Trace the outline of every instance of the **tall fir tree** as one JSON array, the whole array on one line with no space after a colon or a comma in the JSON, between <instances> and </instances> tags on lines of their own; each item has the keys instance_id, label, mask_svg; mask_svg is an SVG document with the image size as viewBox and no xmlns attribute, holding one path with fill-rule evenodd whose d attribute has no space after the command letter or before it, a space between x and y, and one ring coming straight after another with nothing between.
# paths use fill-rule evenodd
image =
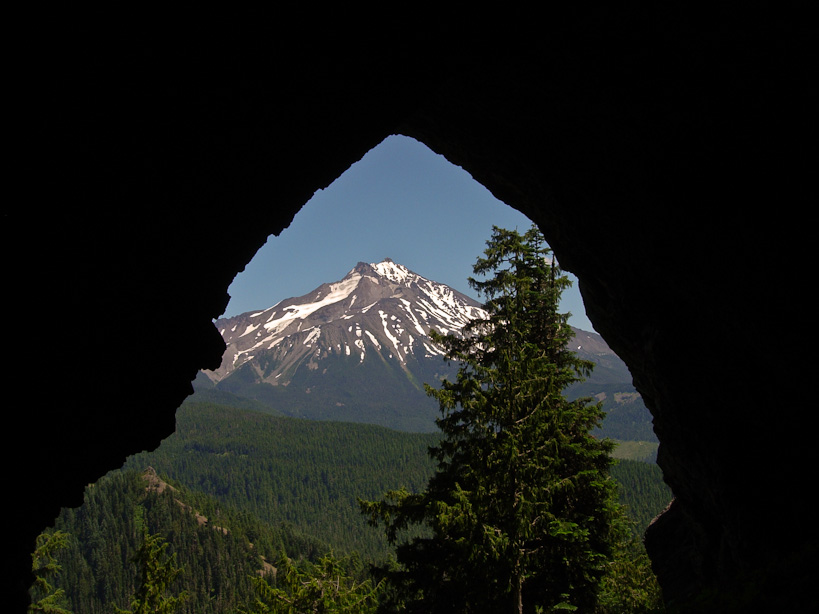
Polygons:
<instances>
[{"instance_id":1,"label":"tall fir tree","mask_svg":"<svg viewBox=\"0 0 819 614\"><path fill-rule=\"evenodd\" d=\"M32 554L32 569L35 579L34 585L31 589L32 602L28 609L29 614L39 613L50 614L70 614L64 589L54 587L50 582L60 572L61 568L56 556L59 551L68 547L68 534L63 531L47 531L42 533L37 537L35 550Z\"/></svg>"},{"instance_id":2,"label":"tall fir tree","mask_svg":"<svg viewBox=\"0 0 819 614\"><path fill-rule=\"evenodd\" d=\"M389 491L381 501L361 503L362 512L369 515L371 524L384 526L388 539L397 546L397 567L384 571L393 588L387 607L413 612L512 612L593 611L603 571L616 542L621 512L610 473L612 442L592 437L589 432L603 420L602 407L586 398L568 402L562 391L589 374L594 364L581 360L567 348L572 335L567 314L559 313L560 296L570 282L556 265L540 231L534 226L524 234L494 227L483 257L478 259L473 270L484 279L469 278L470 285L486 297L487 320L474 320L457 335L432 335L459 366L455 382L444 380L439 390L428 386L428 393L438 400L442 415L437 422L444 436L439 446L429 449L438 466L425 491L415 494L403 490ZM403 539L404 530L419 524L428 530L425 536Z\"/></svg>"}]
</instances>

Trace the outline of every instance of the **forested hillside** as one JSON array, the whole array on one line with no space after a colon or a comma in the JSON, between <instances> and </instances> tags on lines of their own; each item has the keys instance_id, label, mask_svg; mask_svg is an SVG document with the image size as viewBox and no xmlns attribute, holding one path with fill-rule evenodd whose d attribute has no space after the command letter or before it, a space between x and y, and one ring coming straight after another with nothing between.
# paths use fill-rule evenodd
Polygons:
<instances>
[{"instance_id":1,"label":"forested hillside","mask_svg":"<svg viewBox=\"0 0 819 614\"><path fill-rule=\"evenodd\" d=\"M388 549L379 531L367 526L358 510L355 497L374 497L396 484L415 490L424 486L434 466L426 454L427 447L436 441L436 435L403 433L372 425L304 420L269 415L211 404L185 403L177 413L177 430L155 452L132 456L124 467L140 470L152 465L157 472L232 505L269 523L291 523L307 534L329 543L337 550L356 550L366 557L384 556Z\"/></svg>"},{"instance_id":2,"label":"forested hillside","mask_svg":"<svg viewBox=\"0 0 819 614\"><path fill-rule=\"evenodd\" d=\"M383 560L390 551L380 530L368 526L356 503L357 498L372 499L401 484L413 491L422 489L434 468L426 452L439 435L405 433L371 425L301 420L214 404L188 401L178 411L176 432L155 451L131 457L122 470L113 472L87 489L85 504L76 510L64 510L54 527L69 533L71 547L59 556L63 567L59 582L70 595L73 612L109 612L102 606L115 603L124 608L137 580L137 571L130 559L139 544L142 526L166 539L184 571L178 582L190 595L187 612L225 612L253 595L250 579L283 550L292 558L314 559L329 550L340 556L355 553L353 571L361 574L368 561ZM668 503L670 495L655 464L621 461L614 467L613 474L621 484L621 500L628 505L638 533ZM151 467L174 488L149 489L143 474Z\"/></svg>"},{"instance_id":3,"label":"forested hillside","mask_svg":"<svg viewBox=\"0 0 819 614\"><path fill-rule=\"evenodd\" d=\"M152 489L143 472L129 470L113 472L86 489L84 504L80 508L63 510L53 528L68 533L68 547L57 556L62 568L54 584L65 589L70 611L76 613L112 613L114 604L122 609L127 607L139 581L139 569L132 559L141 543L144 530L167 540L183 572L173 589L188 592L188 603L183 611L192 613L230 612L238 605L247 605L254 594L251 579L283 550L293 557L313 558L328 550L326 546L283 525L270 525L249 514L237 512L223 503L180 486L162 491Z\"/></svg>"}]
</instances>

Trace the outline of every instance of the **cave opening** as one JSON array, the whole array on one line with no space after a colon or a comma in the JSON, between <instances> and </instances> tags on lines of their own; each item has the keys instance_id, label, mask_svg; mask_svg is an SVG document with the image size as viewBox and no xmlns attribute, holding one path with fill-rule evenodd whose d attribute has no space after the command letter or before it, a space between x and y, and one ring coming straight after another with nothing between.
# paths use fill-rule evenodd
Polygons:
<instances>
[{"instance_id":1,"label":"cave opening","mask_svg":"<svg viewBox=\"0 0 819 614\"><path fill-rule=\"evenodd\" d=\"M23 503L11 507L10 568L15 594L26 596L33 538L63 506L77 506L83 486L169 434L191 378L219 358L212 320L224 310L229 283L270 235L279 235L302 205L385 137L396 131L411 135L468 171L503 200L554 232L552 244L565 267L578 275L594 326L628 363L663 440L662 469L678 495L676 508L655 531L653 555L662 567L665 591L684 602L706 590L725 598L749 593L759 611L816 609L809 564L818 538L806 486L812 465L815 413L790 392L813 363L813 347L780 320L781 313L810 311L812 229L804 213L814 186L806 128L812 115L808 21L791 12L763 10L684 16L673 10L625 11L614 8L556 20L500 23L493 11L485 28L463 28L463 18L374 29L367 19L358 33L310 15L308 40L301 29L263 23L264 32L233 31L222 37L196 28L172 28L171 45L142 28L134 38L118 28L110 38L85 23L81 32L61 20L33 21L38 30L22 59L21 173L14 173L25 199L6 211L7 322L19 323L28 311L44 322L66 324L45 356L29 325L9 326L13 384L36 400L13 430L35 436L39 450L8 477ZM151 332L164 322L156 303L192 316L182 334L189 350L157 363ZM224 224L225 206L239 191L263 224L231 234ZM112 338L112 315L126 325L127 336ZM8 446L10 469L21 464L17 446ZM770 518L784 518L789 531L771 530Z\"/></svg>"},{"instance_id":2,"label":"cave opening","mask_svg":"<svg viewBox=\"0 0 819 614\"><path fill-rule=\"evenodd\" d=\"M304 204L288 227L276 236L271 236L234 280L228 292L232 297L221 318L228 318L256 310L266 309L280 300L305 294L323 283L336 281L357 262L376 262L387 257L430 279L444 283L462 292L469 292L466 282L476 257L481 254L493 225L524 231L532 222L525 215L500 201L467 173L412 138L394 134L374 148L330 185ZM567 272L574 284L564 294L561 310L572 312L571 324L581 330L592 332L574 276ZM230 225L241 231L242 225L254 223L252 219L232 220Z\"/></svg>"}]
</instances>

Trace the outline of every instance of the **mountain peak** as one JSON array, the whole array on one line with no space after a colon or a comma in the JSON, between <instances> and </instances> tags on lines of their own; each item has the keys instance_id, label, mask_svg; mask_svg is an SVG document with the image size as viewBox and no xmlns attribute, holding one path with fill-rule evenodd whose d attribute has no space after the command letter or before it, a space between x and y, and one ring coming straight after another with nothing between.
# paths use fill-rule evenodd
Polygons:
<instances>
[{"instance_id":1,"label":"mountain peak","mask_svg":"<svg viewBox=\"0 0 819 614\"><path fill-rule=\"evenodd\" d=\"M384 278L393 283L404 284L414 281L428 280L413 272L403 265L395 262L388 257L379 262L369 263L361 261L348 273L345 279L348 279L357 275L366 276L376 276Z\"/></svg>"},{"instance_id":2,"label":"mountain peak","mask_svg":"<svg viewBox=\"0 0 819 614\"><path fill-rule=\"evenodd\" d=\"M424 279L412 272L404 266L395 262L389 258L385 258L382 262L370 264L379 275L397 283L402 283L417 279Z\"/></svg>"},{"instance_id":3,"label":"mountain peak","mask_svg":"<svg viewBox=\"0 0 819 614\"><path fill-rule=\"evenodd\" d=\"M360 262L340 281L323 284L304 296L286 299L262 311L240 315L216 323L227 345L221 367L211 374L212 379L221 380L249 361L258 365L263 380L273 385L284 384L292 378L291 368L305 361L314 364L327 358L353 356L363 363L367 356L378 354L385 360L394 360L403 364L411 358L438 357L444 352L429 340L429 330L433 328L444 334L457 332L470 320L485 315L478 302L443 284L424 278L388 257L377 263Z\"/></svg>"},{"instance_id":4,"label":"mountain peak","mask_svg":"<svg viewBox=\"0 0 819 614\"><path fill-rule=\"evenodd\" d=\"M374 270L372 265L363 261L359 261L353 269L351 269L345 279L355 274L364 275L368 274L372 274Z\"/></svg>"},{"instance_id":5,"label":"mountain peak","mask_svg":"<svg viewBox=\"0 0 819 614\"><path fill-rule=\"evenodd\" d=\"M219 369L203 372L212 385L225 392L247 396L289 415L347 418L368 412L368 420L391 426L397 416L424 415L430 425L438 414L434 401L430 403L421 383L434 383L452 370L442 358L447 352L431 340L430 330L443 334L458 334L468 322L488 317L477 301L444 284L421 276L389 258L374 263L358 262L342 280L322 284L306 295L285 299L264 310L218 320L216 325L227 347ZM578 351L598 362L607 359L602 345L587 337L577 339Z\"/></svg>"}]
</instances>

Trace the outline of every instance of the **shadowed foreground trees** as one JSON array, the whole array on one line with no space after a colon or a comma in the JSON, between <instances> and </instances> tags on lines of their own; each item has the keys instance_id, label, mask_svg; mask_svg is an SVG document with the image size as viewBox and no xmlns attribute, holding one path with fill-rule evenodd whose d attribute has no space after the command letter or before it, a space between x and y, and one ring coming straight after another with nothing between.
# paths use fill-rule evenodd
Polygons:
<instances>
[{"instance_id":1,"label":"shadowed foreground trees","mask_svg":"<svg viewBox=\"0 0 819 614\"><path fill-rule=\"evenodd\" d=\"M40 613L53 614L72 614L68 606L64 588L56 588L51 584L55 576L62 570L56 555L59 551L67 547L69 535L63 531L45 531L37 537L35 550L32 554L32 570L35 582L31 589L32 603L28 608L28 614Z\"/></svg>"}]
</instances>

